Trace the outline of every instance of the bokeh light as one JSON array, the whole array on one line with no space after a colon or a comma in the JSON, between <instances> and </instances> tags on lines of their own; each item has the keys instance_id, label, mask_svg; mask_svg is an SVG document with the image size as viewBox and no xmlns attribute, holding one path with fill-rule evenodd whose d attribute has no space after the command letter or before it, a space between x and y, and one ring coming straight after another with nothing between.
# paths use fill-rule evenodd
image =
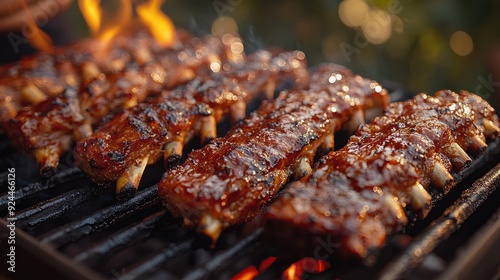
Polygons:
<instances>
[{"instance_id":1,"label":"bokeh light","mask_svg":"<svg viewBox=\"0 0 500 280\"><path fill-rule=\"evenodd\" d=\"M365 18L369 11L369 7L365 1L361 0L346 0L341 3L339 7L339 16L343 23L350 27L357 27L361 26L364 22Z\"/></svg>"},{"instance_id":2,"label":"bokeh light","mask_svg":"<svg viewBox=\"0 0 500 280\"><path fill-rule=\"evenodd\" d=\"M463 31L457 31L452 34L450 38L450 46L451 48L457 55L462 56L466 56L470 54L473 50L473 41L470 35Z\"/></svg>"},{"instance_id":3,"label":"bokeh light","mask_svg":"<svg viewBox=\"0 0 500 280\"><path fill-rule=\"evenodd\" d=\"M376 44L380 44L385 42L391 37L392 33L392 23L391 18L388 13L382 10L378 9L373 9L369 11L369 12L362 26L363 33L366 39L371 43Z\"/></svg>"},{"instance_id":4,"label":"bokeh light","mask_svg":"<svg viewBox=\"0 0 500 280\"><path fill-rule=\"evenodd\" d=\"M221 37L225 34L229 33L230 34L238 34L238 25L236 21L231 17L227 16L221 16L219 17L213 21L211 31L212 35L219 37Z\"/></svg>"}]
</instances>

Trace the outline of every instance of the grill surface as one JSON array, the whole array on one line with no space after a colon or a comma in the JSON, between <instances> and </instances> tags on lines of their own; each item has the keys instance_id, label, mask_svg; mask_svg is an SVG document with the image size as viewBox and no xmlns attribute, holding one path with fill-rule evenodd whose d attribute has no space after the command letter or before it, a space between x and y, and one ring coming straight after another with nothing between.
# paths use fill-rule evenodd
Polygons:
<instances>
[{"instance_id":1,"label":"grill surface","mask_svg":"<svg viewBox=\"0 0 500 280\"><path fill-rule=\"evenodd\" d=\"M78 279L173 279L182 277L188 279L222 278L227 280L249 266L259 267L262 261L271 256L279 256L269 267L258 275L256 279L279 279L287 268L297 260L292 257L282 256L279 250L261 240L263 230L251 224L232 228L225 232L213 249L208 249L205 240L193 232L185 230L160 204L155 183L162 175L162 167L157 165L148 169L137 196L127 202L117 202L111 190L103 190L93 185L72 163L71 155L67 155L58 173L45 182L39 180L36 166L28 159L13 150L8 140L3 135L0 144L0 182L2 186L0 200L1 229L0 237L7 238L7 167L16 167L16 264L17 272L8 277L22 278L36 271L48 276ZM434 207L428 217L409 226L403 232L392 237L374 265L369 267L358 263L341 263L336 260L330 260L330 268L319 274L302 274L302 278L319 279L331 279L336 276L344 279L380 277L384 279L405 278L409 279L441 275L457 277L464 277L483 265L477 258L489 259L489 266L480 270L490 277L500 262L500 253L487 249L494 244L499 244L500 236L499 228L500 170L500 140L489 144L489 149L457 177L458 183L450 193L434 201ZM394 89L391 95L394 101L407 98L410 94ZM488 233L486 241L473 235ZM460 261L468 259L477 261L460 265ZM6 243L2 242L2 256L7 250Z\"/></svg>"}]
</instances>

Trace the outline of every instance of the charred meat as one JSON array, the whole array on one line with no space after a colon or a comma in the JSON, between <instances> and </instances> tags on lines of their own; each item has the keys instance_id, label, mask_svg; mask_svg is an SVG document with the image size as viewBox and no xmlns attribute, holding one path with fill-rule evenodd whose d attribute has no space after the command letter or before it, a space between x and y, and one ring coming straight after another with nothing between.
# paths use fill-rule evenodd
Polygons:
<instances>
[{"instance_id":1,"label":"charred meat","mask_svg":"<svg viewBox=\"0 0 500 280\"><path fill-rule=\"evenodd\" d=\"M216 136L216 123L224 117L229 115L235 123L245 117L246 104L263 93L269 98L273 97L275 89L289 82L296 84L307 81L309 75L307 71L304 54L298 51L273 55L267 51L261 50L249 56L244 64L211 76L206 79L196 79L186 85L164 93L150 102L143 103L131 109L122 111L96 131L94 135L79 142L74 150L76 164L96 182L102 184L116 183L117 198L128 198L135 193L146 165L157 162L162 156L167 167L173 165L180 159L184 145L194 136L199 135L203 144Z\"/></svg>"},{"instance_id":2,"label":"charred meat","mask_svg":"<svg viewBox=\"0 0 500 280\"><path fill-rule=\"evenodd\" d=\"M159 194L166 207L170 209L174 216L182 217L186 226L194 228L216 240L223 229L235 224L250 220L258 214L264 206L274 199L279 191L292 177L299 178L311 172L311 164L318 148L333 149L333 134L344 127L357 126L364 121L363 111L373 107L385 107L389 102L387 92L376 82L354 75L343 67L335 65L321 65L312 76L310 84L307 89L296 89L284 92L276 99L265 103L224 137L216 139L204 147L190 153L185 163L167 172L159 185Z\"/></svg>"},{"instance_id":3,"label":"charred meat","mask_svg":"<svg viewBox=\"0 0 500 280\"><path fill-rule=\"evenodd\" d=\"M285 241L287 248L309 253L322 242L337 244L336 252L341 255L360 258L365 258L382 247L387 236L407 224L408 219L404 209L424 218L431 206L432 197L426 189L433 187L445 193L453 186L454 176L470 163L471 158L465 151L476 157L486 146L485 139L498 137L499 121L492 107L479 97L467 92L439 91L432 97L422 93L409 101L394 103L387 107L384 115L373 119L370 124L361 127L344 148L331 152L321 159L311 174L289 185L278 200L270 206L265 215L268 235L275 242ZM291 242L287 235L295 241L300 238L301 242Z\"/></svg>"},{"instance_id":4,"label":"charred meat","mask_svg":"<svg viewBox=\"0 0 500 280\"><path fill-rule=\"evenodd\" d=\"M242 46L241 41L238 37L232 36L222 40L212 37L207 37L203 39L193 38L183 42L182 46L171 49L158 50L155 56L141 55L137 54L138 60L124 65L123 70L105 75L89 64L84 68L84 77L86 81L81 84L79 88L66 88L64 92L46 100L34 106L20 111L6 123L7 131L14 144L28 154L34 156L40 167L41 175L48 176L54 173L61 155L69 150L71 146L75 141L91 135L93 127L99 123L102 118L115 111L133 107L150 95L159 94L162 89L176 86L192 79L196 76L205 76L242 61L244 53L235 46Z\"/></svg>"}]
</instances>

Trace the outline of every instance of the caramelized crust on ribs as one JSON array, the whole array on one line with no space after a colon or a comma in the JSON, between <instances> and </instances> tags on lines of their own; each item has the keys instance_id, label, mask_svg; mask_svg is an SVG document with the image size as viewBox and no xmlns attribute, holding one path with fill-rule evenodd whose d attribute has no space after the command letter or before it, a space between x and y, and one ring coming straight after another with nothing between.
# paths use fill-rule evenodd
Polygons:
<instances>
[{"instance_id":1,"label":"caramelized crust on ribs","mask_svg":"<svg viewBox=\"0 0 500 280\"><path fill-rule=\"evenodd\" d=\"M408 222L403 207L408 206L422 218L426 215L431 205L432 197L426 190L430 185L446 193L453 184L452 172L460 172L471 160L464 150L469 150L476 156L483 148L484 135L490 138L497 137L499 121L492 108L484 100L468 92L454 93L450 91L440 91L433 97L421 94L409 101L390 104L386 110L385 115L374 119L369 125L362 126L345 147L322 158L311 175L289 185L279 199L271 205L266 214L268 234L274 242L283 242L284 246L313 253L309 249L317 248L321 241L338 245L337 254L366 258L371 250L378 250L383 246L386 236L399 229ZM280 233L287 232L294 242Z\"/></svg>"},{"instance_id":2,"label":"caramelized crust on ribs","mask_svg":"<svg viewBox=\"0 0 500 280\"><path fill-rule=\"evenodd\" d=\"M269 96L274 95L275 85L280 86L287 82L301 83L309 79L303 52L296 51L273 56L268 51L258 51L250 56L244 64L206 79L196 79L184 86L171 91L164 92L160 97L131 109L122 111L98 130L94 135L79 142L74 151L76 164L97 183L116 183L116 190L119 198L127 198L135 193L145 167L157 161L163 155L167 166L175 164L181 157L184 144L194 136L199 134L203 143L216 137L216 123L225 116L230 115L235 122L245 117L246 103L254 99L264 92Z\"/></svg>"},{"instance_id":3,"label":"caramelized crust on ribs","mask_svg":"<svg viewBox=\"0 0 500 280\"><path fill-rule=\"evenodd\" d=\"M144 32L138 32L132 35L124 35L114 38L107 46L95 39L87 39L65 47L58 48L49 53L41 53L26 57L15 63L6 65L0 66L0 123L7 121L10 117L14 117L20 109L28 107L60 94L67 88L77 88L88 79L96 77L101 74L119 73L129 64L134 63L141 64L152 58L163 50L150 35ZM179 37L181 41L185 41L192 37L186 33L179 30ZM183 45L179 43L176 47Z\"/></svg>"},{"instance_id":4,"label":"caramelized crust on ribs","mask_svg":"<svg viewBox=\"0 0 500 280\"><path fill-rule=\"evenodd\" d=\"M174 216L184 217L184 225L195 228L216 240L222 230L231 225L250 220L258 214L264 206L274 199L278 192L292 176L300 177L311 171L310 165L318 148L325 143L328 148L333 148L333 133L339 130L358 113L373 106L384 107L388 102L388 96L385 90L376 82L352 75L349 71L336 65L322 65L312 76L309 89L297 89L282 93L276 100L267 102L224 137L216 139L201 149L191 152L185 163L166 173L159 185L159 195Z\"/></svg>"},{"instance_id":5,"label":"caramelized crust on ribs","mask_svg":"<svg viewBox=\"0 0 500 280\"><path fill-rule=\"evenodd\" d=\"M100 122L102 118L116 110L131 108L152 94L157 94L164 88L170 88L192 79L197 75L204 77L214 71L218 71L228 63L233 64L240 63L243 55L239 50L233 54L234 44L241 44L241 40L236 37L226 38L226 43L214 37L207 37L203 39L193 38L186 39L172 49L154 49L154 54L146 55L147 48L139 48L143 54L134 54L134 59L127 62L120 71L103 74L99 70L87 63L83 70L84 80L76 92L71 88L66 89L66 93L48 99L32 107L22 110L6 124L7 131L14 143L26 153L34 156L39 164L42 175L50 176L58 165L59 157L69 149L74 140L79 140L92 134L92 127ZM65 123L63 127L52 124ZM146 37L144 45L148 42Z\"/></svg>"}]
</instances>

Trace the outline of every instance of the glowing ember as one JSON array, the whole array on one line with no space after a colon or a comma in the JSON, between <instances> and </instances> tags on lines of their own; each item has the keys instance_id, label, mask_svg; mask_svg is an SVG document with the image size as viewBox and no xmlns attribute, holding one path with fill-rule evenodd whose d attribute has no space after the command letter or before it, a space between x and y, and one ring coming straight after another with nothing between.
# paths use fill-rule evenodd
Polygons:
<instances>
[{"instance_id":1,"label":"glowing ember","mask_svg":"<svg viewBox=\"0 0 500 280\"><path fill-rule=\"evenodd\" d=\"M284 271L282 275L282 279L294 280L297 279L302 279L302 277L305 273L310 274L316 274L324 271L330 267L330 265L328 262L311 258L303 258L293 264ZM264 260L260 263L258 271L255 266L251 266L247 267L231 278L231 280L250 280L255 278L261 273L269 268L269 266L277 259L274 257L269 257Z\"/></svg>"},{"instance_id":2,"label":"glowing ember","mask_svg":"<svg viewBox=\"0 0 500 280\"><path fill-rule=\"evenodd\" d=\"M255 266L250 266L244 269L230 279L233 280L249 280L253 279L270 266L276 259L275 257L268 257L260 263L258 271Z\"/></svg>"},{"instance_id":3,"label":"glowing ember","mask_svg":"<svg viewBox=\"0 0 500 280\"><path fill-rule=\"evenodd\" d=\"M165 15L161 10L161 6L164 1L162 0L151 0L145 4L141 4L136 7L137 13L141 19L149 28L151 32L155 38L161 45L166 46L172 46L175 42L176 39L175 34L175 29L173 23L170 18Z\"/></svg>"},{"instance_id":4,"label":"glowing ember","mask_svg":"<svg viewBox=\"0 0 500 280\"><path fill-rule=\"evenodd\" d=\"M45 51L49 51L53 49L53 44L51 38L34 23L33 16L24 0L20 0L26 13L27 23L29 28L30 34L26 34L26 39L27 38L31 45L40 50Z\"/></svg>"},{"instance_id":5,"label":"glowing ember","mask_svg":"<svg viewBox=\"0 0 500 280\"><path fill-rule=\"evenodd\" d=\"M93 34L97 34L99 30L101 23L102 15L102 11L99 6L100 2L100 0L79 0L78 3L83 16L87 23L90 29Z\"/></svg>"},{"instance_id":6,"label":"glowing ember","mask_svg":"<svg viewBox=\"0 0 500 280\"><path fill-rule=\"evenodd\" d=\"M257 275L258 277L259 272L256 268L255 266L249 266L231 278L231 280L249 280L254 279Z\"/></svg>"},{"instance_id":7,"label":"glowing ember","mask_svg":"<svg viewBox=\"0 0 500 280\"><path fill-rule=\"evenodd\" d=\"M300 279L300 274L296 273L298 264L292 264L283 274L283 278L286 279L296 279L297 276L297 279Z\"/></svg>"},{"instance_id":8,"label":"glowing ember","mask_svg":"<svg viewBox=\"0 0 500 280\"><path fill-rule=\"evenodd\" d=\"M259 271L261 272L267 269L276 259L276 257L269 257L267 258L261 262L260 266L259 267Z\"/></svg>"},{"instance_id":9,"label":"glowing ember","mask_svg":"<svg viewBox=\"0 0 500 280\"><path fill-rule=\"evenodd\" d=\"M327 261L317 260L313 258L303 258L290 266L283 274L283 279L301 279L304 273L313 274L319 273L325 270L331 266Z\"/></svg>"}]
</instances>

